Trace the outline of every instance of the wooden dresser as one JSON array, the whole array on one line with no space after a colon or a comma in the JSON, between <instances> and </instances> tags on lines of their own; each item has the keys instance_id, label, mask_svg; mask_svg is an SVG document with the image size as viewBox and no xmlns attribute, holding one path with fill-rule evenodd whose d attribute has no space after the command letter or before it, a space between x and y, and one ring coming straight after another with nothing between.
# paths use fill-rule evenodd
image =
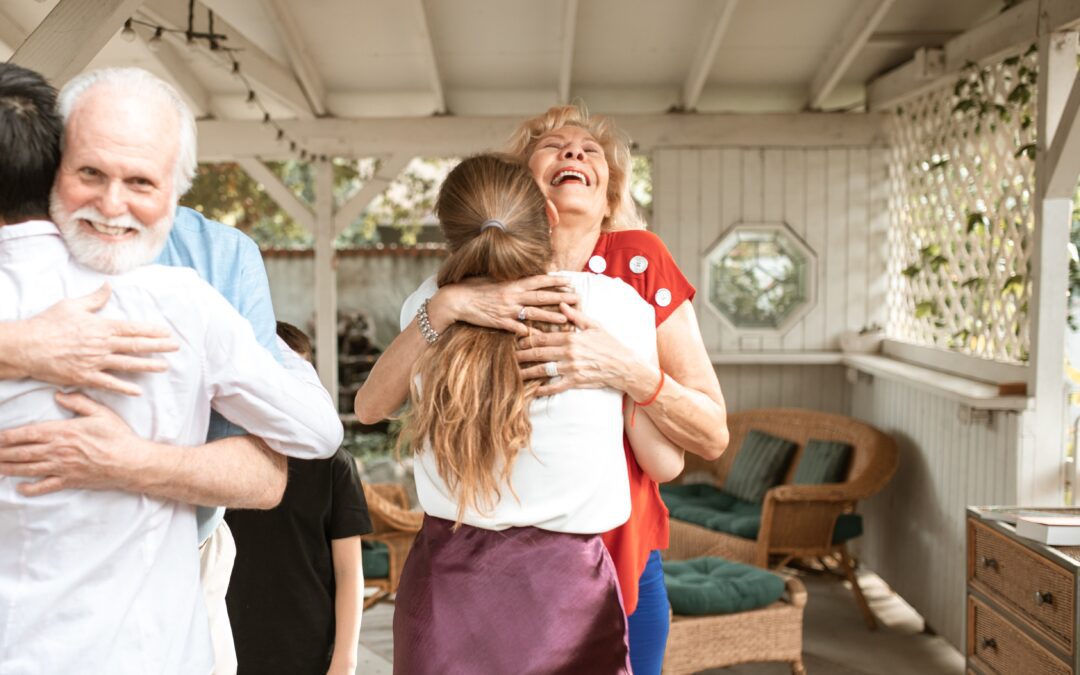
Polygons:
<instances>
[{"instance_id":1,"label":"wooden dresser","mask_svg":"<svg viewBox=\"0 0 1080 675\"><path fill-rule=\"evenodd\" d=\"M981 519L977 509L969 508L967 520L967 593L966 660L968 673L1033 675L1043 673L1080 675L1080 651L1076 648L1079 620L1077 594L1080 566L1080 547L1051 547L1017 536L1010 524Z\"/></svg>"}]
</instances>

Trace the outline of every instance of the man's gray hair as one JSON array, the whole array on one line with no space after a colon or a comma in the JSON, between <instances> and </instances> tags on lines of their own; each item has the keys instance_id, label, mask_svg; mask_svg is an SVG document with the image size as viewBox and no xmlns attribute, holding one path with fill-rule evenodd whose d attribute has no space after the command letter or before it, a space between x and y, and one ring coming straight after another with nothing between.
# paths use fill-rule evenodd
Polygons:
<instances>
[{"instance_id":1,"label":"man's gray hair","mask_svg":"<svg viewBox=\"0 0 1080 675\"><path fill-rule=\"evenodd\" d=\"M58 98L58 109L66 129L70 116L78 106L83 95L98 84L113 85L128 91L156 95L169 102L177 111L180 131L177 156L173 174L174 200L178 200L190 187L197 168L197 147L195 118L191 110L171 85L149 72L140 68L128 67L99 69L80 74L67 83L60 92ZM63 137L60 148L64 148Z\"/></svg>"}]
</instances>

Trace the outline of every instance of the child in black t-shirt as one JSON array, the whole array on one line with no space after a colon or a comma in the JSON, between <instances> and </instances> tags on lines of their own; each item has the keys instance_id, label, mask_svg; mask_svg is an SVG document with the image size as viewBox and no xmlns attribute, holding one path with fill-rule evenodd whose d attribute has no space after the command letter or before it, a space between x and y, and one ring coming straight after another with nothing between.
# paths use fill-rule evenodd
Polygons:
<instances>
[{"instance_id":1,"label":"child in black t-shirt","mask_svg":"<svg viewBox=\"0 0 1080 675\"><path fill-rule=\"evenodd\" d=\"M225 515L236 542L236 560L226 599L235 642L239 675L273 673L351 675L355 672L362 607L363 582L360 535L373 531L353 457L340 448L333 457L323 460L288 460L288 481L281 504L269 511L230 510ZM278 321L278 335L297 354L310 361L311 347L308 337L295 327Z\"/></svg>"}]
</instances>

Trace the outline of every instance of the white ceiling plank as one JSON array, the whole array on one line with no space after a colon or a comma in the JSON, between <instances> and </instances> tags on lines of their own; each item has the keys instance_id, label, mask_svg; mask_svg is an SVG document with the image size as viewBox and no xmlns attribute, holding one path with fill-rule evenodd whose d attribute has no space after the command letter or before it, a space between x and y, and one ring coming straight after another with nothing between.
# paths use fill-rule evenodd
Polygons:
<instances>
[{"instance_id":1,"label":"white ceiling plank","mask_svg":"<svg viewBox=\"0 0 1080 675\"><path fill-rule=\"evenodd\" d=\"M306 95L313 111L320 116L327 115L326 92L322 77L314 62L303 38L299 32L289 7L284 0L264 0L264 5L274 21L274 26L285 45L292 68Z\"/></svg>"},{"instance_id":2,"label":"white ceiling plank","mask_svg":"<svg viewBox=\"0 0 1080 675\"><path fill-rule=\"evenodd\" d=\"M1080 3L1075 0L1026 0L978 26L948 41L943 48L941 67L933 74L923 77L915 59L871 81L867 88L867 107L871 110L886 110L938 86L953 77L969 63L989 63L1025 50L1043 34L1080 25Z\"/></svg>"},{"instance_id":3,"label":"white ceiling plank","mask_svg":"<svg viewBox=\"0 0 1080 675\"><path fill-rule=\"evenodd\" d=\"M915 49L921 47L939 47L961 34L959 31L879 31L872 33L867 41L868 46L888 48L900 48Z\"/></svg>"},{"instance_id":4,"label":"white ceiling plank","mask_svg":"<svg viewBox=\"0 0 1080 675\"><path fill-rule=\"evenodd\" d=\"M844 27L843 31L812 79L810 89L808 108L815 110L820 110L828 96L839 82L893 4L894 0L869 0L859 3L858 8Z\"/></svg>"},{"instance_id":5,"label":"white ceiling plank","mask_svg":"<svg viewBox=\"0 0 1080 675\"><path fill-rule=\"evenodd\" d=\"M431 32L430 19L423 0L409 0L416 30L419 35L421 46L421 57L424 62L431 89L433 93L436 105L433 112L439 116L447 113L446 100Z\"/></svg>"},{"instance_id":6,"label":"white ceiling plank","mask_svg":"<svg viewBox=\"0 0 1080 675\"><path fill-rule=\"evenodd\" d=\"M564 0L563 4L560 61L558 79L558 102L561 106L569 103L572 77L572 70L578 10L578 0Z\"/></svg>"},{"instance_id":7,"label":"white ceiling plank","mask_svg":"<svg viewBox=\"0 0 1080 675\"><path fill-rule=\"evenodd\" d=\"M1046 162L1048 179L1045 191L1047 198L1070 198L1074 195L1080 173L1080 72L1077 72L1058 122L1051 147L1047 148L1047 158Z\"/></svg>"},{"instance_id":8,"label":"white ceiling plank","mask_svg":"<svg viewBox=\"0 0 1080 675\"><path fill-rule=\"evenodd\" d=\"M0 7L0 44L12 52L18 49L20 45L24 42L29 35L29 31L26 30L20 25Z\"/></svg>"},{"instance_id":9,"label":"white ceiling plank","mask_svg":"<svg viewBox=\"0 0 1080 675\"><path fill-rule=\"evenodd\" d=\"M304 92L291 70L267 54L227 22L215 15L214 27L216 32L226 35L225 46L235 51L236 58L241 64L241 71L260 95L271 95L289 108L301 119L313 119L315 114ZM142 11L155 23L182 30L187 28L187 4L168 0L148 0ZM204 40L196 40L189 47L182 34L167 34L167 37L182 48L193 48L226 67L231 66L226 52L211 50ZM195 2L196 31L206 30L208 10L201 2Z\"/></svg>"},{"instance_id":10,"label":"white ceiling plank","mask_svg":"<svg viewBox=\"0 0 1080 675\"><path fill-rule=\"evenodd\" d=\"M412 158L412 155L402 153L383 158L379 165L378 170L350 200L340 206L334 215L334 231L335 237L340 234L367 208L369 204L393 182L404 169Z\"/></svg>"},{"instance_id":11,"label":"white ceiling plank","mask_svg":"<svg viewBox=\"0 0 1080 675\"><path fill-rule=\"evenodd\" d=\"M715 57L737 4L737 0L718 0L712 7L712 13L710 25L698 49L693 63L692 63L682 89L682 99L680 103L682 110L687 112L695 110L702 91L715 61Z\"/></svg>"},{"instance_id":12,"label":"white ceiling plank","mask_svg":"<svg viewBox=\"0 0 1080 675\"><path fill-rule=\"evenodd\" d=\"M159 40L154 49L149 48L149 40L154 36L154 30L143 26L135 26L136 33L151 53L153 57L167 73L169 78L197 118L209 116L212 112L209 94L187 63L183 60L175 47L164 39ZM137 17L146 20L140 13L136 13Z\"/></svg>"},{"instance_id":13,"label":"white ceiling plank","mask_svg":"<svg viewBox=\"0 0 1080 675\"><path fill-rule=\"evenodd\" d=\"M55 86L60 87L85 68L144 0L61 0L16 50L9 62L37 71Z\"/></svg>"},{"instance_id":14,"label":"white ceiling plank","mask_svg":"<svg viewBox=\"0 0 1080 675\"><path fill-rule=\"evenodd\" d=\"M246 171L251 178L261 184L269 196L291 217L299 224L311 232L315 232L315 216L311 208L300 200L258 157L237 158L236 162Z\"/></svg>"},{"instance_id":15,"label":"white ceiling plank","mask_svg":"<svg viewBox=\"0 0 1080 675\"><path fill-rule=\"evenodd\" d=\"M848 147L885 146L885 114L856 114L780 113L776 114L614 115L613 120L633 141L639 151L646 152L658 147L688 146L703 147L810 147L825 146ZM345 157L365 157L397 154L454 157L501 146L522 121L519 116L487 117L442 116L415 118L372 118L357 120L325 118L314 120L283 120L280 124L287 134L315 153ZM200 156L201 161L232 161L236 158L258 156L274 158L291 156L266 130L266 126L256 121L203 120L199 122Z\"/></svg>"}]
</instances>

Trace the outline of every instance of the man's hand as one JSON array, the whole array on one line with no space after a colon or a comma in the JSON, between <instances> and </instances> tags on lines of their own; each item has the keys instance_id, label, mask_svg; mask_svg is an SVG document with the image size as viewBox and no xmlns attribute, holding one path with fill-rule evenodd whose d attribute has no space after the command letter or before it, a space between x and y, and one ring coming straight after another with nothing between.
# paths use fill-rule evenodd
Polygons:
<instances>
[{"instance_id":1,"label":"man's hand","mask_svg":"<svg viewBox=\"0 0 1080 675\"><path fill-rule=\"evenodd\" d=\"M142 442L122 419L106 407L79 393L57 393L56 398L60 405L78 414L77 418L32 424L0 432L0 475L36 478L40 480L19 484L18 491L29 498L67 489L131 489L134 476L138 475L139 448Z\"/></svg>"},{"instance_id":2,"label":"man's hand","mask_svg":"<svg viewBox=\"0 0 1080 675\"><path fill-rule=\"evenodd\" d=\"M98 388L134 396L142 394L139 386L111 375L108 371L135 372L161 372L167 369L166 361L138 355L176 351L179 346L166 328L148 324L106 319L96 315L110 297L111 289L105 283L100 289L86 296L60 301L40 314L24 322L24 329L16 344L25 345L17 353L20 369L30 378L64 386L78 386Z\"/></svg>"}]
</instances>

